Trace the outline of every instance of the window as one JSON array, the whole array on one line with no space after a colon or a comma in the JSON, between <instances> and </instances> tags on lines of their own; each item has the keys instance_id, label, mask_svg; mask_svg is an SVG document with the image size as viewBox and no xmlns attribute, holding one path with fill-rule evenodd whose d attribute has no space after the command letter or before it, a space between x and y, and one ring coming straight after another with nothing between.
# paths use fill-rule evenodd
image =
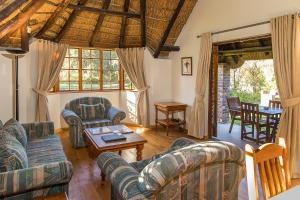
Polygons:
<instances>
[{"instance_id":1,"label":"window","mask_svg":"<svg viewBox=\"0 0 300 200\"><path fill-rule=\"evenodd\" d=\"M122 70L120 66L118 57L115 51L111 50L94 49L78 48L71 48L67 50L66 56L60 73L59 80L53 90L54 92L61 91L90 91L113 90L121 90L119 89L131 90L135 89L127 74Z\"/></svg>"}]
</instances>

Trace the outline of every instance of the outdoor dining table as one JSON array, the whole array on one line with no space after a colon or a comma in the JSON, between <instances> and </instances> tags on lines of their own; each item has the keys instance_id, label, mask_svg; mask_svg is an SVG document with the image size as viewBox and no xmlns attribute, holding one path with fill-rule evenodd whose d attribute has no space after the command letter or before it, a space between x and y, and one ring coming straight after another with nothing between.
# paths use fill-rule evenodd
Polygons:
<instances>
[{"instance_id":1,"label":"outdoor dining table","mask_svg":"<svg viewBox=\"0 0 300 200\"><path fill-rule=\"evenodd\" d=\"M281 115L283 111L283 109L279 108L272 108L263 106L259 106L259 114L266 117L267 128L266 133L267 131L266 138L267 136L267 141L270 141L271 137L270 139L270 120L272 116L277 115ZM237 106L233 108L230 110L237 112L241 112L241 107L239 106Z\"/></svg>"}]
</instances>

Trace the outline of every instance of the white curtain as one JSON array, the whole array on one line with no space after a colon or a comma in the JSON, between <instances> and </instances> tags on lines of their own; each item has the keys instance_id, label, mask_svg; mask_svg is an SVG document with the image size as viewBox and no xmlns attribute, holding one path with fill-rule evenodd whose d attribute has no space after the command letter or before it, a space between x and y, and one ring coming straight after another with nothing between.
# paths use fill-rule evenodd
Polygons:
<instances>
[{"instance_id":1,"label":"white curtain","mask_svg":"<svg viewBox=\"0 0 300 200\"><path fill-rule=\"evenodd\" d=\"M49 111L48 106L47 92L48 92L53 88L59 77L59 74L62 67L68 46L69 45L55 43L48 41L43 40L39 40L37 46L37 58L38 62L37 63L38 75L36 88L32 89L37 93L36 112L36 121L49 121L50 119Z\"/></svg>"},{"instance_id":2,"label":"white curtain","mask_svg":"<svg viewBox=\"0 0 300 200\"><path fill-rule=\"evenodd\" d=\"M149 115L149 101L148 92L149 86L147 86L145 77L144 66L144 48L123 48L121 49L116 49L121 65L138 91L137 106L137 117L138 123L144 126L145 127L149 127L150 122L148 121L150 120Z\"/></svg>"},{"instance_id":3,"label":"white curtain","mask_svg":"<svg viewBox=\"0 0 300 200\"><path fill-rule=\"evenodd\" d=\"M200 49L198 65L196 81L195 98L192 109L190 118L188 131L188 135L198 138L202 139L208 136L208 130L206 118L206 108L204 100L205 98L206 90L208 82L209 73L209 69L211 64L212 44L212 40L211 33L206 33L202 35Z\"/></svg>"},{"instance_id":4,"label":"white curtain","mask_svg":"<svg viewBox=\"0 0 300 200\"><path fill-rule=\"evenodd\" d=\"M294 15L291 15L279 17L271 20L272 32L272 39L274 63L275 74L279 92L283 108L283 114L282 114L278 131L277 138L280 137L284 138L287 146L288 154L289 167L292 178L300 178L300 19L298 14Z\"/></svg>"}]
</instances>

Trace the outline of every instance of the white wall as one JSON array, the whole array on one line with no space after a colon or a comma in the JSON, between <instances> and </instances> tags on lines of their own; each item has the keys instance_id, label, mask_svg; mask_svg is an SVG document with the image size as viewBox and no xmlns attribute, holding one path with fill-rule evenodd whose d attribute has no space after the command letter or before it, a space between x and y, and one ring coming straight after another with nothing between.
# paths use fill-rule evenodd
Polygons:
<instances>
[{"instance_id":1,"label":"white wall","mask_svg":"<svg viewBox=\"0 0 300 200\"><path fill-rule=\"evenodd\" d=\"M300 0L253 0L249 1L245 0L228 0L224 1L216 0L199 0L196 5L177 41L176 45L180 46L180 51L171 54L172 77L173 93L173 100L186 103L190 106L192 105L195 95L195 82L197 69L198 57L200 46L200 41L202 41L195 36L207 32L213 32L236 27L247 25L268 20L274 17L296 12L300 9ZM213 36L213 41L216 42L248 37L270 33L270 24L255 27ZM181 57L188 57L193 56L193 76L181 76Z\"/></svg>"},{"instance_id":2,"label":"white wall","mask_svg":"<svg viewBox=\"0 0 300 200\"><path fill-rule=\"evenodd\" d=\"M114 91L112 92L99 92L67 93L61 93L51 94L48 96L49 104L49 108L51 119L55 124L55 128L66 127L63 119L61 119L60 114L66 103L75 98L86 96L102 96L107 98L112 102L113 106L118 107L125 111L128 117L123 121L130 123L136 123L135 113L136 115L135 107L137 92L125 91ZM145 56L144 65L146 73L146 79L150 87L149 91L150 105L150 123L154 125L154 110L153 103L159 101L172 100L171 61L167 60L154 59L147 49L145 51ZM20 122L33 122L35 119L35 109L36 95L32 90L36 83L37 78L36 61L37 56L36 52L35 41L30 46L30 51L25 57L20 59L19 64L20 109ZM5 122L12 117L12 73L11 60L8 59L1 55L0 56L0 81L1 79L0 90L1 97L0 106L0 120Z\"/></svg>"},{"instance_id":3,"label":"white wall","mask_svg":"<svg viewBox=\"0 0 300 200\"><path fill-rule=\"evenodd\" d=\"M32 51L26 54L25 57L19 59L19 103L20 109L19 113L21 122L29 122L34 121L35 111L35 95L31 88L35 84L36 80L36 76L35 75L36 71L34 66L36 66L36 59L35 44L32 44ZM4 122L11 118L13 114L13 110L12 106L13 102L12 79L12 63L11 59L6 58L1 54L7 54L7 52L0 52L0 92L1 96L0 107L0 120L4 121Z\"/></svg>"}]
</instances>

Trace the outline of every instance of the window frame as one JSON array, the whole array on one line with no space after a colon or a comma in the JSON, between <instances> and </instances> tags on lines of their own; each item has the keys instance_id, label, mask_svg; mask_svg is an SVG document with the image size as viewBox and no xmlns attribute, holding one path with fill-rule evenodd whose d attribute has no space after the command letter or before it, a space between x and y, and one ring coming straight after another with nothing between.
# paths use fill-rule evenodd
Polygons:
<instances>
[{"instance_id":1,"label":"window frame","mask_svg":"<svg viewBox=\"0 0 300 200\"><path fill-rule=\"evenodd\" d=\"M104 89L103 86L104 85L103 78L103 51L114 51L114 49L106 48L93 48L77 47L73 47L73 46L68 48L68 50L71 49L78 49L78 65L79 63L78 72L79 70L78 79L78 90L71 90L69 84L69 90L60 90L60 81L59 77L55 85L50 93L74 93L95 92L108 92L125 90L126 91L134 91L135 89L133 84L131 84L131 88L129 89L125 89L125 72L121 65L119 61L119 88L113 89L114 88ZM82 53L84 49L93 50L99 50L100 55L99 58L100 65L99 74L99 79L100 89L92 89L86 90L88 89L83 89L83 55ZM70 78L70 74L68 75L69 79L68 83L70 84L71 83ZM70 73L70 65L68 70L69 72ZM90 59L94 59L92 58L87 58ZM64 82L68 82L66 81L61 81ZM92 68L91 71L93 71Z\"/></svg>"}]
</instances>

